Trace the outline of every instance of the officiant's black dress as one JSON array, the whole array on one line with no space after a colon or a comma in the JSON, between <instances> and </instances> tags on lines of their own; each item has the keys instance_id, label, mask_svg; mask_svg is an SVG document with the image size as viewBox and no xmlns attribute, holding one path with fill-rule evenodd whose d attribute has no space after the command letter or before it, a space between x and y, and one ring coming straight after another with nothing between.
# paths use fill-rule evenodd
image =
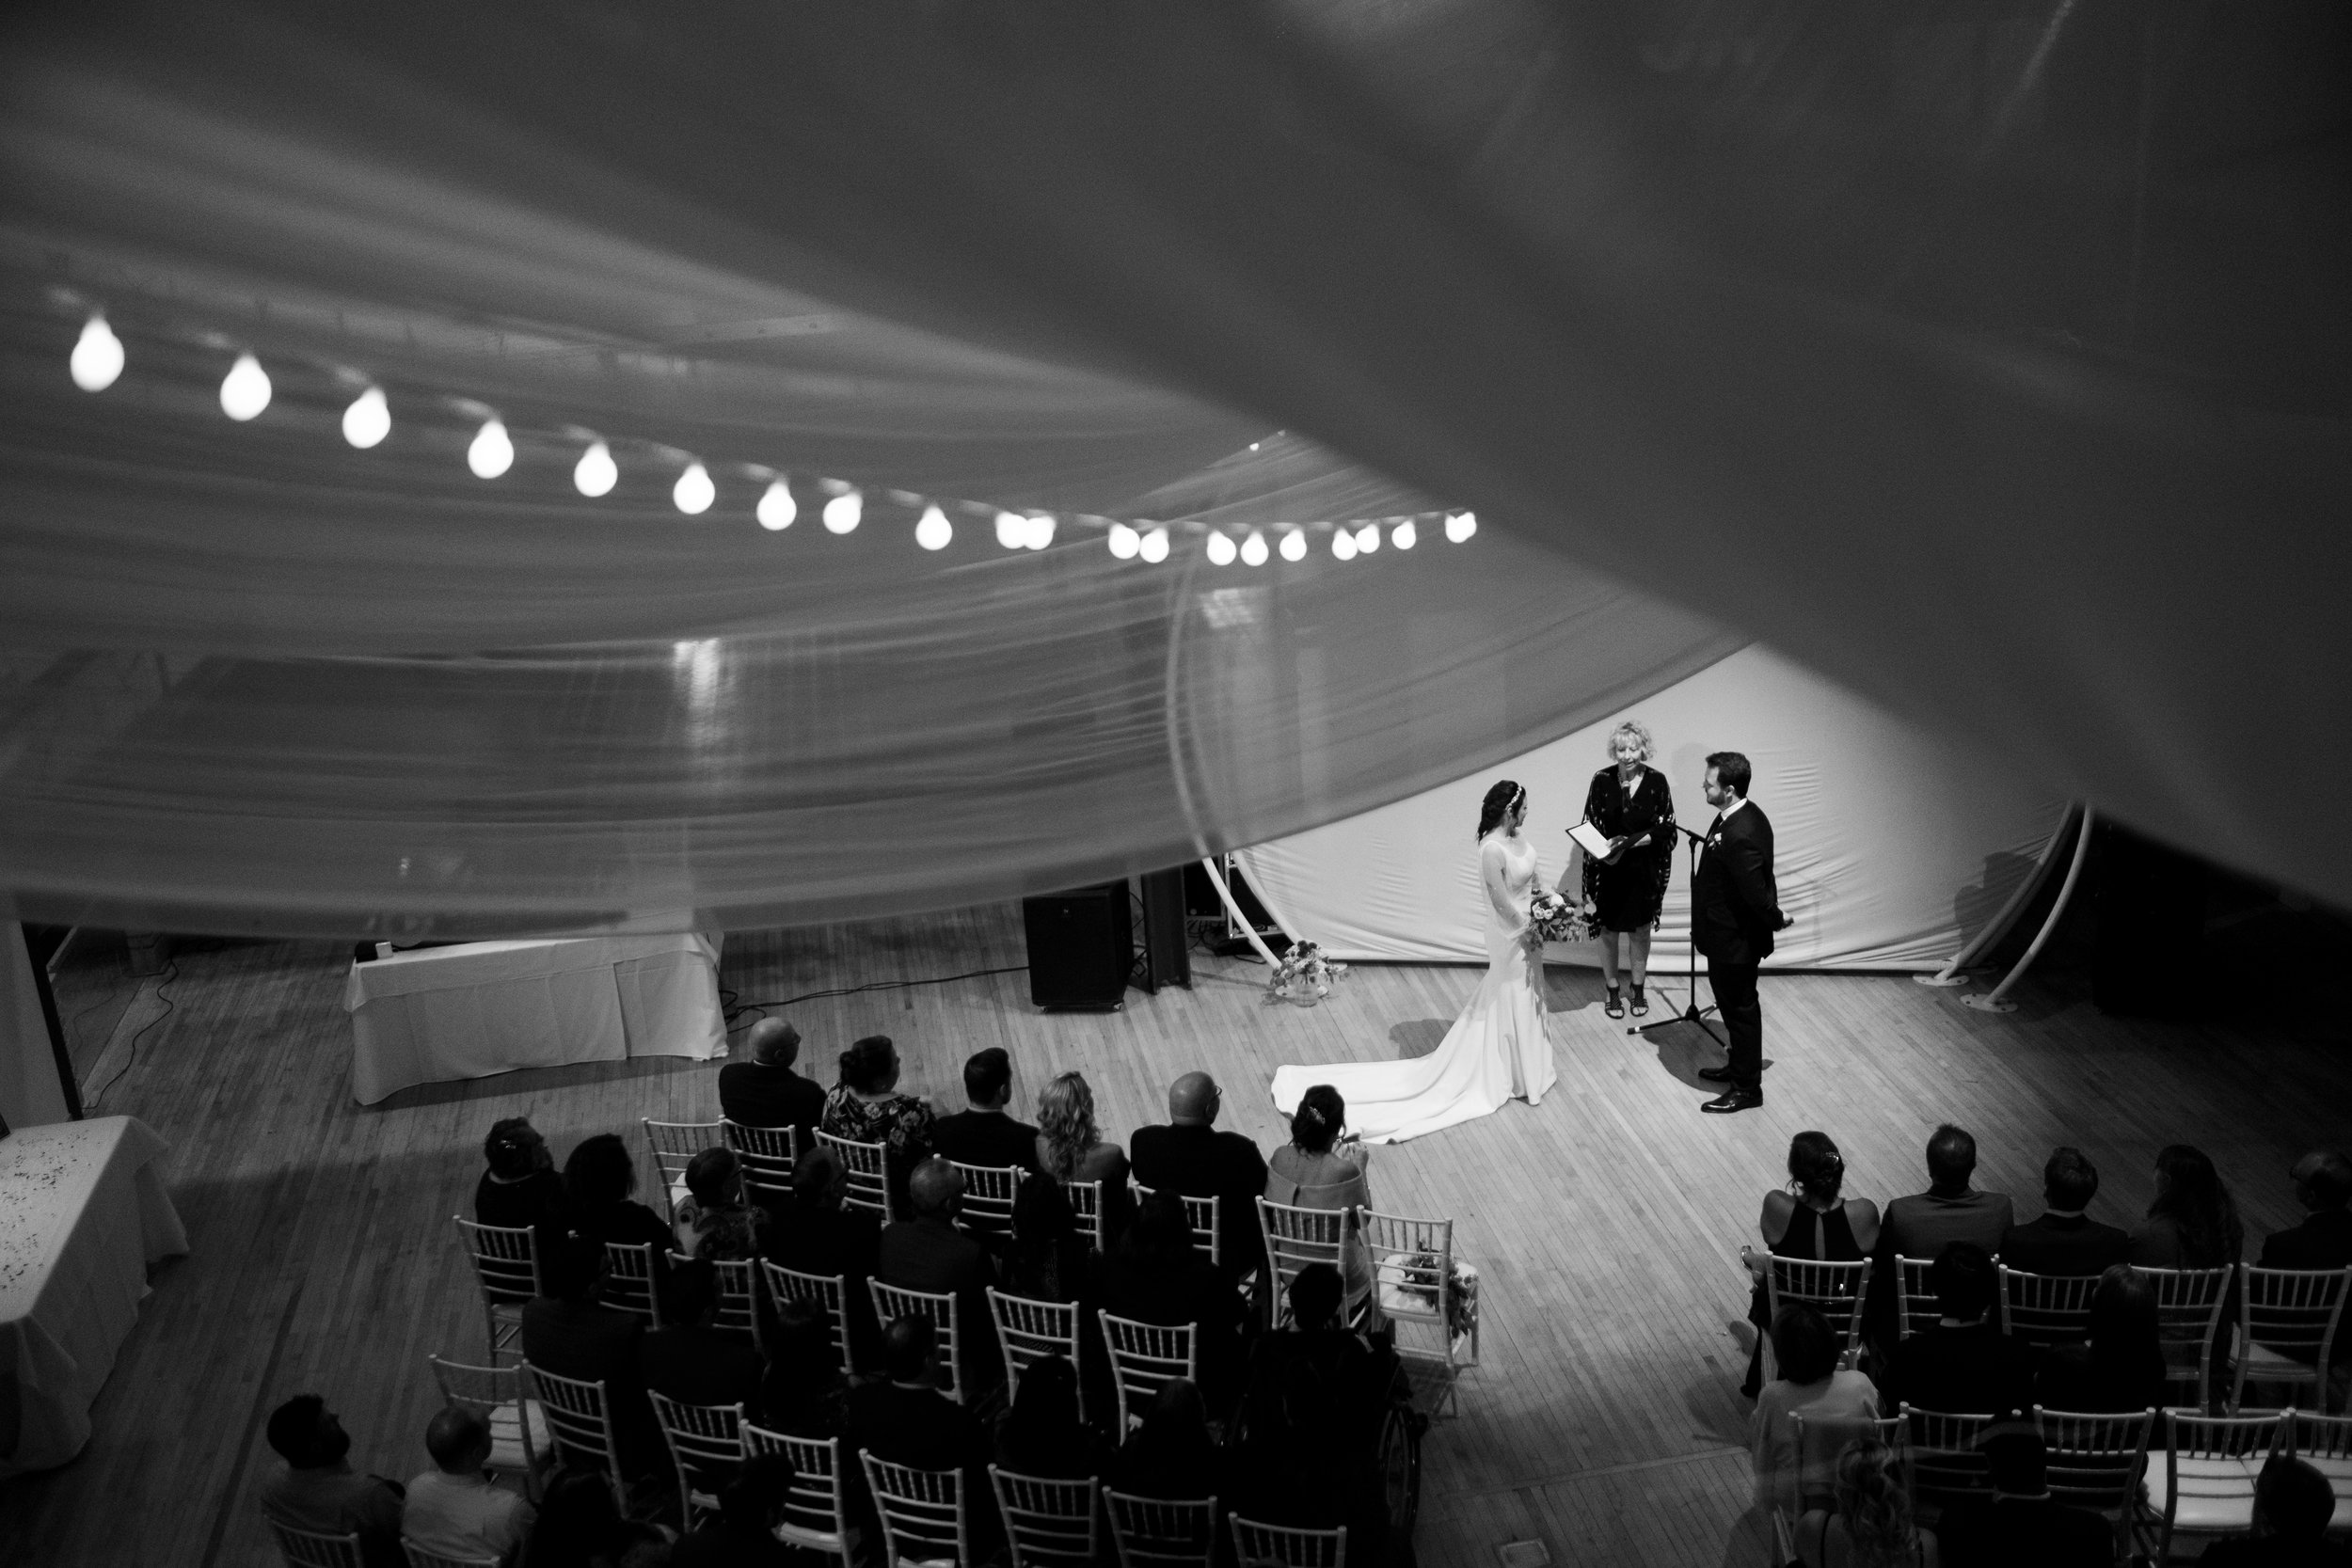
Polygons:
<instances>
[{"instance_id":1,"label":"officiant's black dress","mask_svg":"<svg viewBox=\"0 0 2352 1568\"><path fill-rule=\"evenodd\" d=\"M1629 931L1658 925L1672 863L1674 815L1669 784L1663 773L1644 765L1632 791L1623 789L1615 766L1601 768L1593 778L1585 806L1585 817L1609 837L1652 835L1650 845L1627 848L1613 866L1587 855L1583 872L1583 896L1597 911L1590 923L1598 930Z\"/></svg>"}]
</instances>

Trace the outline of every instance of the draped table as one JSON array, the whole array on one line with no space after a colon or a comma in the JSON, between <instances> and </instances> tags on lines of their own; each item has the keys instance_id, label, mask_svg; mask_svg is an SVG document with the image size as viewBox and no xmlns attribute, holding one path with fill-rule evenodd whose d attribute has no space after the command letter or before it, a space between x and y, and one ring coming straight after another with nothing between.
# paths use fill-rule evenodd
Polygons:
<instances>
[{"instance_id":1,"label":"draped table","mask_svg":"<svg viewBox=\"0 0 2352 1568\"><path fill-rule=\"evenodd\" d=\"M520 1069L662 1054L704 1058L723 1054L727 1041L716 978L722 935L691 933L485 942L422 949L351 966L344 1001L354 1027L353 1096L370 1104L414 1085L475 1078Z\"/></svg>"},{"instance_id":2,"label":"draped table","mask_svg":"<svg viewBox=\"0 0 2352 1568\"><path fill-rule=\"evenodd\" d=\"M154 1165L167 1142L135 1117L111 1117L15 1130L0 1142L0 1478L55 1467L73 1459L92 1434L88 1412L148 1292L146 1266L188 1250L185 1232Z\"/></svg>"}]
</instances>

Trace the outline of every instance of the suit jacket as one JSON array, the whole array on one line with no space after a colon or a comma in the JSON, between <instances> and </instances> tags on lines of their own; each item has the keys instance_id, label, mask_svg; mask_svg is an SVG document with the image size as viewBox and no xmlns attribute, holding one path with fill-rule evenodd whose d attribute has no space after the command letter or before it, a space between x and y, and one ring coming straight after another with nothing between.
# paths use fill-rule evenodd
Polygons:
<instances>
[{"instance_id":1,"label":"suit jacket","mask_svg":"<svg viewBox=\"0 0 2352 1568\"><path fill-rule=\"evenodd\" d=\"M1266 1191L1267 1164L1255 1142L1245 1135L1198 1124L1140 1127L1130 1139L1133 1180L1144 1186L1194 1197L1220 1197L1220 1217L1228 1273L1237 1276L1263 1265L1264 1249L1254 1200Z\"/></svg>"},{"instance_id":2,"label":"suit jacket","mask_svg":"<svg viewBox=\"0 0 2352 1568\"><path fill-rule=\"evenodd\" d=\"M525 1359L532 1366L567 1378L603 1383L623 1471L639 1476L657 1466L665 1455L664 1444L644 1390L641 1354L644 1329L640 1318L597 1305L540 1296L524 1306L520 1334Z\"/></svg>"},{"instance_id":3,"label":"suit jacket","mask_svg":"<svg viewBox=\"0 0 2352 1568\"><path fill-rule=\"evenodd\" d=\"M873 1275L880 1242L880 1221L868 1211L804 1204L793 1197L768 1204L767 1258L785 1268L810 1275L844 1276L851 1295L863 1294L859 1282Z\"/></svg>"},{"instance_id":4,"label":"suit jacket","mask_svg":"<svg viewBox=\"0 0 2352 1568\"><path fill-rule=\"evenodd\" d=\"M952 1293L956 1298L962 1376L976 1388L991 1387L1002 1377L986 1291L997 1281L992 1255L975 1239L946 1221L927 1218L897 1223L884 1228L874 1277L885 1284L934 1293Z\"/></svg>"},{"instance_id":5,"label":"suit jacket","mask_svg":"<svg viewBox=\"0 0 2352 1568\"><path fill-rule=\"evenodd\" d=\"M1945 1197L1931 1191L1894 1198L1886 1205L1881 1231L1880 1253L1887 1260L1882 1268L1891 1278L1896 1256L1932 1261L1951 1242L1969 1241L1982 1246L1989 1253L1998 1254L2012 1228L2013 1208L2008 1196L1973 1189L1956 1197Z\"/></svg>"},{"instance_id":6,"label":"suit jacket","mask_svg":"<svg viewBox=\"0 0 2352 1568\"><path fill-rule=\"evenodd\" d=\"M1944 1511L1935 1528L1944 1568L2108 1568L2114 1560L2113 1532L2105 1519L2090 1511L2042 1499L2003 1498L1959 1501Z\"/></svg>"},{"instance_id":7,"label":"suit jacket","mask_svg":"<svg viewBox=\"0 0 2352 1568\"><path fill-rule=\"evenodd\" d=\"M2270 1234L2262 1246L2258 1266L2272 1269L2312 1270L2341 1268L2352 1264L2352 1212L2341 1210L2310 1213L2300 1225Z\"/></svg>"},{"instance_id":8,"label":"suit jacket","mask_svg":"<svg viewBox=\"0 0 2352 1568\"><path fill-rule=\"evenodd\" d=\"M1038 1128L1023 1123L1001 1111L968 1110L937 1119L932 1130L934 1151L955 1163L977 1166L1017 1167L1030 1173L1039 1169L1036 1145Z\"/></svg>"},{"instance_id":9,"label":"suit jacket","mask_svg":"<svg viewBox=\"0 0 2352 1568\"><path fill-rule=\"evenodd\" d=\"M748 1418L757 1422L761 1416L761 1385L766 1366L757 1349L739 1334L702 1325L681 1325L659 1329L643 1337L639 1353L643 1378L647 1388L682 1402L699 1405L743 1404Z\"/></svg>"},{"instance_id":10,"label":"suit jacket","mask_svg":"<svg viewBox=\"0 0 2352 1568\"><path fill-rule=\"evenodd\" d=\"M800 1146L804 1152L814 1148L813 1134L824 1109L825 1088L784 1066L744 1061L723 1066L719 1077L719 1093L723 1116L744 1126L770 1128L790 1126L800 1130Z\"/></svg>"},{"instance_id":11,"label":"suit jacket","mask_svg":"<svg viewBox=\"0 0 2352 1568\"><path fill-rule=\"evenodd\" d=\"M1753 967L1774 949L1774 933L1781 921L1773 866L1773 833L1761 809L1750 801L1728 816L1709 838L1699 858L1692 881L1692 936L1698 949L1711 963Z\"/></svg>"},{"instance_id":12,"label":"suit jacket","mask_svg":"<svg viewBox=\"0 0 2352 1568\"><path fill-rule=\"evenodd\" d=\"M965 1469L968 1481L986 1465L991 1454L986 1430L967 1407L954 1402L934 1389L907 1387L887 1381L854 1387L849 1398L843 1447L845 1460L858 1450L869 1451L881 1460L924 1469Z\"/></svg>"},{"instance_id":13,"label":"suit jacket","mask_svg":"<svg viewBox=\"0 0 2352 1568\"><path fill-rule=\"evenodd\" d=\"M2029 1348L2005 1335L1990 1318L1983 1325L1957 1328L1936 1325L1899 1342L1880 1381L1883 1410L1892 1415L1904 1401L1917 1408L1947 1413L2004 1413L2031 1406L2034 1363Z\"/></svg>"},{"instance_id":14,"label":"suit jacket","mask_svg":"<svg viewBox=\"0 0 2352 1568\"><path fill-rule=\"evenodd\" d=\"M2107 1267L2129 1261L2130 1239L2127 1231L2078 1216L2070 1217L2045 1213L2032 1222L2010 1226L1994 1250L2010 1268L2039 1275L2078 1276L2101 1275Z\"/></svg>"}]
</instances>

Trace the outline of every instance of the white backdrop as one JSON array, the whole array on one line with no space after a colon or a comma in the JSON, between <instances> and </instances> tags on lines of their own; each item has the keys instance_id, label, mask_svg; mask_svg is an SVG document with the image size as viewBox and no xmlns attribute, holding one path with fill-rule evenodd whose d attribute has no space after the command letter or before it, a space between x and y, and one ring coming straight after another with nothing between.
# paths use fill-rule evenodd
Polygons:
<instances>
[{"instance_id":1,"label":"white backdrop","mask_svg":"<svg viewBox=\"0 0 2352 1568\"><path fill-rule=\"evenodd\" d=\"M1780 901L1795 924L1781 936L1771 967L1932 970L1996 912L2063 820L2065 800L1998 764L1933 737L1753 645L1620 714L1500 766L1373 812L1241 852L1244 874L1285 931L1347 958L1485 961L1473 834L1483 792L1495 778L1512 777L1530 790L1529 829L1547 886L1581 868L1567 839L1614 724L1630 716L1650 729L1682 823L1702 832L1713 815L1699 792L1708 752L1744 751L1756 771L1752 796L1774 825ZM1687 852L1678 848L1652 967L1679 969L1686 959ZM1593 943L1554 943L1549 961L1597 964Z\"/></svg>"}]
</instances>

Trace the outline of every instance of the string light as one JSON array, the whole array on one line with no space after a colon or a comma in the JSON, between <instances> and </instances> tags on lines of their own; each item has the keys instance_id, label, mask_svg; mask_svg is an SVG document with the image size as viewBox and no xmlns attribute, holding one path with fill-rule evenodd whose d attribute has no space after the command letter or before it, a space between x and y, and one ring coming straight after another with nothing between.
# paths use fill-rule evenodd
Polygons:
<instances>
[{"instance_id":1,"label":"string light","mask_svg":"<svg viewBox=\"0 0 2352 1568\"><path fill-rule=\"evenodd\" d=\"M1355 544L1359 554L1368 555L1377 550L1381 541L1377 523L1365 523L1355 531Z\"/></svg>"},{"instance_id":2,"label":"string light","mask_svg":"<svg viewBox=\"0 0 2352 1568\"><path fill-rule=\"evenodd\" d=\"M1221 531L1213 531L1209 533L1206 545L1206 554L1211 562L1219 566L1230 565L1236 558L1238 551L1232 538Z\"/></svg>"},{"instance_id":3,"label":"string light","mask_svg":"<svg viewBox=\"0 0 2352 1568\"><path fill-rule=\"evenodd\" d=\"M1452 543L1462 543L1470 538L1477 531L1477 521L1473 513L1466 512L1458 515L1450 515L1446 517L1444 527L1446 538Z\"/></svg>"},{"instance_id":4,"label":"string light","mask_svg":"<svg viewBox=\"0 0 2352 1568\"><path fill-rule=\"evenodd\" d=\"M468 449L468 462L470 469L479 479L491 480L501 477L511 468L515 456L515 450L505 426L493 417L485 422Z\"/></svg>"},{"instance_id":5,"label":"string light","mask_svg":"<svg viewBox=\"0 0 2352 1568\"><path fill-rule=\"evenodd\" d=\"M1359 552L1354 535L1343 526L1333 529L1331 552L1336 559L1342 562L1353 561Z\"/></svg>"},{"instance_id":6,"label":"string light","mask_svg":"<svg viewBox=\"0 0 2352 1568\"><path fill-rule=\"evenodd\" d=\"M1253 530L1240 548L1240 558L1247 564L1253 567L1265 565L1270 556L1270 550L1261 531Z\"/></svg>"},{"instance_id":7,"label":"string light","mask_svg":"<svg viewBox=\"0 0 2352 1568\"><path fill-rule=\"evenodd\" d=\"M1154 564L1164 562L1169 554L1169 539L1166 528L1154 528L1141 539L1137 553L1145 562Z\"/></svg>"},{"instance_id":8,"label":"string light","mask_svg":"<svg viewBox=\"0 0 2352 1568\"><path fill-rule=\"evenodd\" d=\"M76 386L85 391L97 392L108 388L119 377L125 364L125 349L102 314L93 314L85 325L70 358L70 372Z\"/></svg>"},{"instance_id":9,"label":"string light","mask_svg":"<svg viewBox=\"0 0 2352 1568\"><path fill-rule=\"evenodd\" d=\"M385 394L379 387L369 386L348 405L342 418L342 432L351 447L362 450L372 449L382 442L389 433L391 421Z\"/></svg>"},{"instance_id":10,"label":"string light","mask_svg":"<svg viewBox=\"0 0 2352 1568\"><path fill-rule=\"evenodd\" d=\"M1304 560L1308 552L1308 542L1303 531L1294 529L1283 531L1278 549L1284 561L1295 562Z\"/></svg>"},{"instance_id":11,"label":"string light","mask_svg":"<svg viewBox=\"0 0 2352 1568\"><path fill-rule=\"evenodd\" d=\"M1415 523L1409 518L1394 526L1391 533L1391 542L1398 550L1407 550L1414 546L1418 537Z\"/></svg>"},{"instance_id":12,"label":"string light","mask_svg":"<svg viewBox=\"0 0 2352 1568\"><path fill-rule=\"evenodd\" d=\"M780 477L771 482L755 508L755 516L762 527L771 531L779 531L789 527L797 517L798 507L786 480Z\"/></svg>"},{"instance_id":13,"label":"string light","mask_svg":"<svg viewBox=\"0 0 2352 1568\"><path fill-rule=\"evenodd\" d=\"M822 512L822 522L827 531L837 535L846 535L857 528L862 518L862 496L855 489L848 489L827 500Z\"/></svg>"},{"instance_id":14,"label":"string light","mask_svg":"<svg viewBox=\"0 0 2352 1568\"><path fill-rule=\"evenodd\" d=\"M248 352L240 355L220 385L219 400L224 412L233 420L244 422L256 419L267 406L272 397L272 386L269 378L254 356Z\"/></svg>"},{"instance_id":15,"label":"string light","mask_svg":"<svg viewBox=\"0 0 2352 1568\"><path fill-rule=\"evenodd\" d=\"M1107 543L1110 553L1118 560L1130 560L1136 556L1141 546L1141 539L1135 530L1122 523L1113 522L1107 531Z\"/></svg>"},{"instance_id":16,"label":"string light","mask_svg":"<svg viewBox=\"0 0 2352 1568\"><path fill-rule=\"evenodd\" d=\"M1048 514L1040 514L1026 518L1023 542L1025 547L1033 551L1044 549L1050 546L1056 533L1057 523L1055 517Z\"/></svg>"},{"instance_id":17,"label":"string light","mask_svg":"<svg viewBox=\"0 0 2352 1568\"><path fill-rule=\"evenodd\" d=\"M1008 549L1018 549L1025 546L1026 539L1027 520L1020 515L1006 511L999 511L994 517L995 538L1001 546Z\"/></svg>"},{"instance_id":18,"label":"string light","mask_svg":"<svg viewBox=\"0 0 2352 1568\"><path fill-rule=\"evenodd\" d=\"M591 499L597 499L609 494L617 483L618 470L607 442L598 438L593 441L583 452L573 469L573 480L579 494Z\"/></svg>"},{"instance_id":19,"label":"string light","mask_svg":"<svg viewBox=\"0 0 2352 1568\"><path fill-rule=\"evenodd\" d=\"M934 551L944 548L951 542L953 535L952 526L941 508L936 503L927 506L916 525L914 535L919 546L926 550Z\"/></svg>"},{"instance_id":20,"label":"string light","mask_svg":"<svg viewBox=\"0 0 2352 1568\"><path fill-rule=\"evenodd\" d=\"M673 489L673 500L680 512L690 515L698 515L708 510L715 500L715 485L706 467L701 462L693 462L681 473Z\"/></svg>"}]
</instances>

